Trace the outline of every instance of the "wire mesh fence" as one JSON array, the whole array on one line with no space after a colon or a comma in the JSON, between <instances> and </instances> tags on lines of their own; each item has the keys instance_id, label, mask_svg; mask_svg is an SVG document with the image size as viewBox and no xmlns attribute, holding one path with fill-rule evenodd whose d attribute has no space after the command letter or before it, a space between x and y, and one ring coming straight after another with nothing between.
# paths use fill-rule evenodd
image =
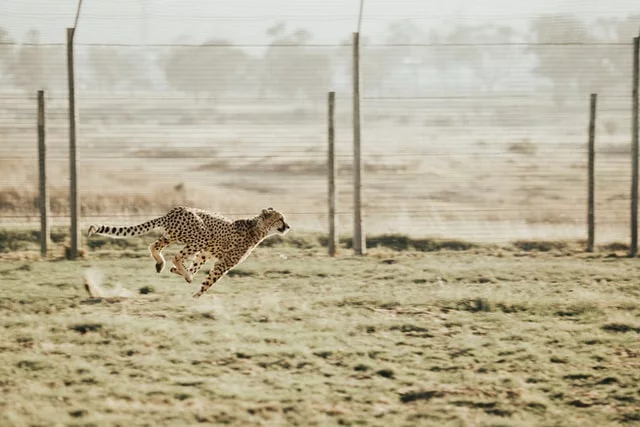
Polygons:
<instances>
[{"instance_id":1,"label":"wire mesh fence","mask_svg":"<svg viewBox=\"0 0 640 427\"><path fill-rule=\"evenodd\" d=\"M590 93L598 93L596 152L596 220L598 241L626 240L629 234L632 37L637 35L640 16L578 18L559 10L556 14L506 17L490 23L432 19L424 16L386 17L381 14L365 16L363 45L361 50L365 221L367 233L401 233L490 241L530 238L586 238L587 194L587 131ZM286 13L287 26L276 13L210 21L253 29L261 19L269 23L254 42L211 30L196 43L187 38L168 42L152 36L159 23L173 23L171 13L146 13L146 42L116 39L89 30L110 21L127 28L134 17L93 11L82 17L76 46L76 91L78 110L78 173L82 222L140 222L178 204L192 205L236 217L253 215L267 205L283 210L297 230L327 230L327 91L336 91L337 212L340 233L351 233L353 209L352 176L351 14L323 15L321 4L302 16ZM66 45L59 40L46 41L33 30L22 39L0 29L0 225L38 224L37 188L36 91L45 88L50 197L54 224L68 224L68 130L66 87ZM174 19L197 26L206 18L193 14Z\"/></svg>"}]
</instances>

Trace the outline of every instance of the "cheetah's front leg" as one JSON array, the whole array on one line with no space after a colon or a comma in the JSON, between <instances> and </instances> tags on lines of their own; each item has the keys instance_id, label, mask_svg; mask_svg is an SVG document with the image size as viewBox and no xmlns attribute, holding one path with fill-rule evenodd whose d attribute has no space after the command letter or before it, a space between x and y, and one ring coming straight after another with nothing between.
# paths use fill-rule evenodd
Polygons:
<instances>
[{"instance_id":1,"label":"cheetah's front leg","mask_svg":"<svg viewBox=\"0 0 640 427\"><path fill-rule=\"evenodd\" d=\"M210 252L200 252L198 256L194 258L194 259L191 266L189 267L188 271L192 276L192 277L196 275L196 274L202 267L206 261L212 257L212 253Z\"/></svg>"},{"instance_id":2,"label":"cheetah's front leg","mask_svg":"<svg viewBox=\"0 0 640 427\"><path fill-rule=\"evenodd\" d=\"M233 262L220 260L221 261L216 262L212 269L210 271L207 277L202 284L199 291L194 294L192 298L198 298L201 296L237 263Z\"/></svg>"}]
</instances>

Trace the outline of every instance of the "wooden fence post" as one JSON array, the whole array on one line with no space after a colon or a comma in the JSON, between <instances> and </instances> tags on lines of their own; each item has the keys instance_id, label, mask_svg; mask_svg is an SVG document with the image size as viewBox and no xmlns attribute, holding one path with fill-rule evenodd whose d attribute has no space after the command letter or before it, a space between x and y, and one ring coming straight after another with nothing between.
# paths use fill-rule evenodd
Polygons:
<instances>
[{"instance_id":1,"label":"wooden fence post","mask_svg":"<svg viewBox=\"0 0 640 427\"><path fill-rule=\"evenodd\" d=\"M38 148L39 184L40 229L40 251L42 257L46 257L50 238L50 226L48 214L49 204L49 199L47 186L46 167L46 152L45 129L45 106L44 91L40 90L37 93L37 107L38 111L37 118Z\"/></svg>"},{"instance_id":2,"label":"wooden fence post","mask_svg":"<svg viewBox=\"0 0 640 427\"><path fill-rule=\"evenodd\" d=\"M67 60L68 88L69 142L70 178L70 194L71 240L69 258L73 260L78 257L79 245L78 220L78 211L77 180L76 157L76 116L75 93L74 62L74 51L73 44L75 28L67 28Z\"/></svg>"},{"instance_id":3,"label":"wooden fence post","mask_svg":"<svg viewBox=\"0 0 640 427\"><path fill-rule=\"evenodd\" d=\"M589 133L588 142L588 213L587 215L588 231L587 252L593 252L594 248L595 234L595 127L596 117L597 95L596 93L590 95L590 109L588 133Z\"/></svg>"},{"instance_id":4,"label":"wooden fence post","mask_svg":"<svg viewBox=\"0 0 640 427\"><path fill-rule=\"evenodd\" d=\"M361 195L362 185L362 179L361 136L360 94L360 43L359 32L353 33L353 132L354 154L354 222L353 247L357 255L364 255L366 252L366 239L364 230L362 208L362 199Z\"/></svg>"},{"instance_id":5,"label":"wooden fence post","mask_svg":"<svg viewBox=\"0 0 640 427\"><path fill-rule=\"evenodd\" d=\"M632 165L631 208L631 242L629 256L634 258L637 254L638 246L638 169L639 143L638 139L639 127L639 92L638 94L640 59L640 38L636 36L633 40L633 71L632 94Z\"/></svg>"},{"instance_id":6,"label":"wooden fence post","mask_svg":"<svg viewBox=\"0 0 640 427\"><path fill-rule=\"evenodd\" d=\"M336 180L335 153L335 92L331 91L328 95L328 199L329 230L328 241L328 252L331 257L335 256L337 244L336 227L336 188L335 184Z\"/></svg>"}]
</instances>

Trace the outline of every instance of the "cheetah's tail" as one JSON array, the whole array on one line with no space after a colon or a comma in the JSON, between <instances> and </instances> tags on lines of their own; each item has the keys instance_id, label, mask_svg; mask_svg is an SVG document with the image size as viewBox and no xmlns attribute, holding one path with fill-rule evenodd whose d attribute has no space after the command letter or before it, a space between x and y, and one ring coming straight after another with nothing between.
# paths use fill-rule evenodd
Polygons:
<instances>
[{"instance_id":1,"label":"cheetah's tail","mask_svg":"<svg viewBox=\"0 0 640 427\"><path fill-rule=\"evenodd\" d=\"M89 237L95 234L107 235L114 237L128 237L146 234L154 229L163 226L162 217L160 217L135 226L120 226L98 225L91 225L88 230L88 235Z\"/></svg>"}]
</instances>

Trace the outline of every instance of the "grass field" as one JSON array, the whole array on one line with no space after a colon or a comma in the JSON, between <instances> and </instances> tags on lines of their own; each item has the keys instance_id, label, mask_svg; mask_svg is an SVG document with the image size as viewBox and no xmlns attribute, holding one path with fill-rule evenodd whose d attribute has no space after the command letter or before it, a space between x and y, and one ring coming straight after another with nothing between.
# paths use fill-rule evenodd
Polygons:
<instances>
[{"instance_id":1,"label":"grass field","mask_svg":"<svg viewBox=\"0 0 640 427\"><path fill-rule=\"evenodd\" d=\"M200 423L238 425L401 425L412 426L541 425L574 426L634 425L640 422L640 270L635 259L625 258L612 247L602 248L594 255L582 254L570 244L525 242L500 246L475 246L453 242L386 240L362 259L343 247L341 256L331 260L313 236L290 236L283 242L258 248L242 265L199 300L190 299L203 273L190 285L170 273L156 274L144 247L146 240L94 240L83 261L32 261L34 244L5 233L17 249L0 247L0 426L60 425L193 425ZM102 292L102 298L90 298L82 285L87 273Z\"/></svg>"}]
</instances>

